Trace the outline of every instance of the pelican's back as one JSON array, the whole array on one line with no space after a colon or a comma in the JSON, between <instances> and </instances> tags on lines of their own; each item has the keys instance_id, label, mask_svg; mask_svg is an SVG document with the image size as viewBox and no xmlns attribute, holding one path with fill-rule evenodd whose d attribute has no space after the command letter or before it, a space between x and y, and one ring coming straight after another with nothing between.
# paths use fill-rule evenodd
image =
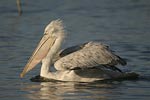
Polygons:
<instances>
[{"instance_id":1,"label":"pelican's back","mask_svg":"<svg viewBox=\"0 0 150 100\"><path fill-rule=\"evenodd\" d=\"M69 51L68 56L66 52L65 55L57 61L56 61L54 65L57 70L70 70L78 68L84 69L87 68L91 68L97 66L104 65L104 66L108 65L106 66L111 66L111 67L116 65L119 64L125 65L126 63L123 59L113 53L109 48L109 47L101 43L97 42L90 42L83 44L80 46L78 46L78 47L81 47L77 49L77 47L77 46L75 46L73 47L77 50L73 50L73 49L71 46L72 52L70 50L66 49L66 51ZM64 50L63 52L65 52Z\"/></svg>"}]
</instances>

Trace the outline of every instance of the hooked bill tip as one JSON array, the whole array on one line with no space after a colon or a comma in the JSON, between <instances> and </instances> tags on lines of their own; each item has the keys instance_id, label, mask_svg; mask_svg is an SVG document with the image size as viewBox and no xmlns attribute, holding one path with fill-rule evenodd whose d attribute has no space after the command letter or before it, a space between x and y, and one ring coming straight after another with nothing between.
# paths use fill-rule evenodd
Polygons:
<instances>
[{"instance_id":1,"label":"hooked bill tip","mask_svg":"<svg viewBox=\"0 0 150 100\"><path fill-rule=\"evenodd\" d=\"M24 76L24 74L22 72L20 75L20 78L23 78Z\"/></svg>"}]
</instances>

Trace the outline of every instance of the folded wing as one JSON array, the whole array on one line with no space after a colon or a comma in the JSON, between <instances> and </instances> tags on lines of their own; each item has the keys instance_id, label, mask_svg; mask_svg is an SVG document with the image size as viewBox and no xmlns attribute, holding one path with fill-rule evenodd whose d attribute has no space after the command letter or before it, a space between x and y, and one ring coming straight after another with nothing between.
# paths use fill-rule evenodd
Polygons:
<instances>
[{"instance_id":1,"label":"folded wing","mask_svg":"<svg viewBox=\"0 0 150 100\"><path fill-rule=\"evenodd\" d=\"M78 68L84 69L85 68L91 68L97 66L104 65L102 66L116 67L114 66L119 64L123 65L126 65L126 61L112 52L109 48L109 47L101 43L97 42L89 42L81 45L71 47L64 50L59 54L61 58L55 63L55 68L58 70L70 70Z\"/></svg>"}]
</instances>

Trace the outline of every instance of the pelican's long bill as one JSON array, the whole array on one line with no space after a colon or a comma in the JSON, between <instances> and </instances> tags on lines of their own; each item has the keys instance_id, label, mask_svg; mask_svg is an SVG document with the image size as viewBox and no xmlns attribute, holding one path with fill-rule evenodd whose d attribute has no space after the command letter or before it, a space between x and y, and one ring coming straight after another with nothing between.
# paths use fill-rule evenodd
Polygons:
<instances>
[{"instance_id":1,"label":"pelican's long bill","mask_svg":"<svg viewBox=\"0 0 150 100\"><path fill-rule=\"evenodd\" d=\"M41 62L41 61L45 56L46 58L46 56L50 49L53 45L55 43L56 37L51 35L45 34L44 35L36 48L33 53L28 62L24 68L24 69L20 75L21 78L24 77L25 74L32 69L40 62Z\"/></svg>"}]
</instances>

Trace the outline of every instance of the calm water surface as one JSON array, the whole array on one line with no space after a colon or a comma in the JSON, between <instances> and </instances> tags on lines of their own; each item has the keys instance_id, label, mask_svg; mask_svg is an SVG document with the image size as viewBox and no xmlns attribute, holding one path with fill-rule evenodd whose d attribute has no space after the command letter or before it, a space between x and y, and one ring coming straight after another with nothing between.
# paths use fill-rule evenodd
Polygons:
<instances>
[{"instance_id":1,"label":"calm water surface","mask_svg":"<svg viewBox=\"0 0 150 100\"><path fill-rule=\"evenodd\" d=\"M150 0L73 0L58 0L60 1L52 0L22 0L23 15L18 17L17 10L15 0L0 0L0 68L1 66L0 75L0 100L136 100L150 100L150 32ZM58 18L64 20L65 25L68 32L68 36L63 47L63 48L80 43L85 42L92 40L98 40L102 42L110 45L112 49L116 51L116 53L125 58L128 62L127 69L131 70L140 74L144 79L142 79L131 81L114 82L92 83L83 83L61 82L40 82L42 83L31 82L29 79L34 76L39 74L40 64L33 70L27 74L25 78L21 79L20 80L19 75L36 45L42 36L44 28L51 20L57 19Z\"/></svg>"}]
</instances>

